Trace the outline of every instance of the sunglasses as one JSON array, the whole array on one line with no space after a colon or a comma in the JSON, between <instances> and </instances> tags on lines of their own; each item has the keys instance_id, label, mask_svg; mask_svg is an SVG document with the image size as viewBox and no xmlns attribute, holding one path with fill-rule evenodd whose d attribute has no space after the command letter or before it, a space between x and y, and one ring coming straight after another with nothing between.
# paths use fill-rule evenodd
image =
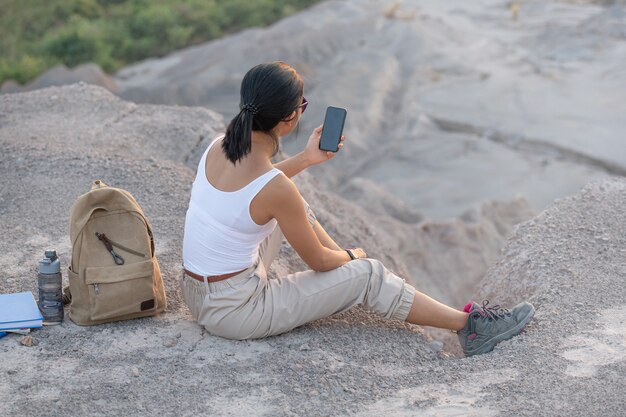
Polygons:
<instances>
[{"instance_id":1,"label":"sunglasses","mask_svg":"<svg viewBox=\"0 0 626 417\"><path fill-rule=\"evenodd\" d=\"M301 113L302 115L305 111L309 103L308 102L304 96L303 95L303 99L302 104L297 107L301 108Z\"/></svg>"}]
</instances>

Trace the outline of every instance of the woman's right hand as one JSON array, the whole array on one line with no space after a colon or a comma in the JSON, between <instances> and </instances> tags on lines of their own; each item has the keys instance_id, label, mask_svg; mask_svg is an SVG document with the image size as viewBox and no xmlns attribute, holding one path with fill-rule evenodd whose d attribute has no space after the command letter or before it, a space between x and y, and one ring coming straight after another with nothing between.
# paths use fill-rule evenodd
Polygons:
<instances>
[{"instance_id":1,"label":"woman's right hand","mask_svg":"<svg viewBox=\"0 0 626 417\"><path fill-rule=\"evenodd\" d=\"M350 248L350 250L355 257L355 258L359 259L360 258L366 258L367 256L366 252L361 248Z\"/></svg>"},{"instance_id":2,"label":"woman's right hand","mask_svg":"<svg viewBox=\"0 0 626 417\"><path fill-rule=\"evenodd\" d=\"M316 165L334 158L344 146L343 142L345 139L345 135L341 135L338 152L332 152L319 149L319 147L323 125L321 125L315 128L308 141L302 153L309 165Z\"/></svg>"}]
</instances>

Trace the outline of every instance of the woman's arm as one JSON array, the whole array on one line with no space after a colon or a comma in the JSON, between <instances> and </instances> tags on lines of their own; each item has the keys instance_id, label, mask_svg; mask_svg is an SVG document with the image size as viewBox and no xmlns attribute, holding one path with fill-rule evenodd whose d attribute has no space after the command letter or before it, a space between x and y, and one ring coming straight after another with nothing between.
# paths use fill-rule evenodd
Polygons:
<instances>
[{"instance_id":1,"label":"woman's arm","mask_svg":"<svg viewBox=\"0 0 626 417\"><path fill-rule=\"evenodd\" d=\"M329 249L342 251L346 251L336 243L327 233L320 223L316 219L313 229L318 238L322 244L324 246ZM354 256L358 258L362 258L367 257L367 255L362 248L350 248Z\"/></svg>"},{"instance_id":2,"label":"woman's arm","mask_svg":"<svg viewBox=\"0 0 626 417\"><path fill-rule=\"evenodd\" d=\"M303 170L309 167L311 163L307 156L304 152L301 152L289 158L275 164L274 163L274 167L282 171L287 177L291 178L296 175Z\"/></svg>"},{"instance_id":3,"label":"woman's arm","mask_svg":"<svg viewBox=\"0 0 626 417\"><path fill-rule=\"evenodd\" d=\"M337 153L321 150L320 151L319 146L323 124L315 129L309 138L304 150L294 156L275 164L274 167L280 169L287 177L291 178L310 166L322 163L335 157ZM342 135L338 148L342 149L345 144L341 143L345 140L345 135Z\"/></svg>"},{"instance_id":4,"label":"woman's arm","mask_svg":"<svg viewBox=\"0 0 626 417\"><path fill-rule=\"evenodd\" d=\"M321 234L322 239L326 239L327 234L316 221L314 227L312 227L307 216L303 199L293 181L283 176L278 175L278 181L265 190L264 200L268 202L271 216L276 219L286 239L303 261L312 269L316 271L326 271L334 269L350 261L352 261L346 250L329 248L323 245L317 233ZM355 251L355 256L365 257L364 252Z\"/></svg>"},{"instance_id":5,"label":"woman's arm","mask_svg":"<svg viewBox=\"0 0 626 417\"><path fill-rule=\"evenodd\" d=\"M315 224L313 225L313 229L318 238L324 247L336 250L343 250L328 234L319 222L316 220Z\"/></svg>"}]
</instances>

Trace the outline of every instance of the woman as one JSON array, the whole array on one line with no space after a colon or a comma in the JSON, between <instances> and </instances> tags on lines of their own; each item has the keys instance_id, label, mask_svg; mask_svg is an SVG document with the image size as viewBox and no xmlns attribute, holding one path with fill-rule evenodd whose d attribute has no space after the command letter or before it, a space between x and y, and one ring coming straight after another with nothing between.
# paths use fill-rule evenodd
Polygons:
<instances>
[{"instance_id":1,"label":"woman","mask_svg":"<svg viewBox=\"0 0 626 417\"><path fill-rule=\"evenodd\" d=\"M241 87L240 111L231 121L224 136L214 139L200 160L186 217L183 248L184 273L181 282L183 296L195 319L212 334L233 339L259 338L282 333L308 322L347 310L359 304L383 317L457 331L464 352L469 355L488 352L500 341L518 334L534 315L534 309L529 303L522 303L510 310L469 303L462 312L446 306L421 293L389 270L378 260L369 258L362 248L341 249L324 230L290 178L309 166L321 163L337 155L318 149L322 125L313 131L303 152L273 166L271 159L278 151L281 138L294 130L308 105L303 93L303 82L294 69L282 61L255 66L244 77ZM267 270L279 251L283 235L310 269L275 279L268 279ZM344 146L343 136L339 148Z\"/></svg>"}]
</instances>

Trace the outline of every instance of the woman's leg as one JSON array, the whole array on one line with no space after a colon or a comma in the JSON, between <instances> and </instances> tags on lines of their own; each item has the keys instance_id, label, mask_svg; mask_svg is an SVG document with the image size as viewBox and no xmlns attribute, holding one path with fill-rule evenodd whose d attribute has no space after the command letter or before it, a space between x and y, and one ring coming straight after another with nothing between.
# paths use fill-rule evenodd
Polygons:
<instances>
[{"instance_id":1,"label":"woman's leg","mask_svg":"<svg viewBox=\"0 0 626 417\"><path fill-rule=\"evenodd\" d=\"M416 291L413 303L406 319L407 322L414 324L429 326L453 330L460 330L464 328L468 319L468 313L447 306L420 292Z\"/></svg>"},{"instance_id":2,"label":"woman's leg","mask_svg":"<svg viewBox=\"0 0 626 417\"><path fill-rule=\"evenodd\" d=\"M406 321L415 324L435 327L453 330L461 330L467 322L468 314L463 311L457 310L439 302L416 290L413 303L408 315ZM312 226L320 228L316 232L322 241L320 235L326 236L328 241L337 246L324 230L320 224L316 222L316 218L314 213L307 202L305 200L305 205L309 220Z\"/></svg>"},{"instance_id":3,"label":"woman's leg","mask_svg":"<svg viewBox=\"0 0 626 417\"><path fill-rule=\"evenodd\" d=\"M401 278L391 272L379 261L375 259L366 258L354 260L330 271L318 272L310 270L297 272L273 279L267 279L264 268L260 269L259 279L249 282L250 288L242 288L242 298L245 298L245 305L239 307L234 311L230 309L220 312L221 299L212 298L210 317L205 324L210 332L224 337L236 339L251 339L280 334L311 321L327 317L347 310L357 305L362 305L367 309L385 318L403 320L407 317L415 296L415 289ZM230 303L233 295L229 294L223 300Z\"/></svg>"},{"instance_id":4,"label":"woman's leg","mask_svg":"<svg viewBox=\"0 0 626 417\"><path fill-rule=\"evenodd\" d=\"M415 324L435 327L453 330L460 330L466 325L468 317L468 313L447 306L416 290L412 306L407 317L406 321ZM305 200L305 205L310 223L315 227L316 222L316 218L314 213L307 202ZM328 236L319 223L317 223L320 230L318 231ZM330 237L328 237L331 242L334 243Z\"/></svg>"}]
</instances>

